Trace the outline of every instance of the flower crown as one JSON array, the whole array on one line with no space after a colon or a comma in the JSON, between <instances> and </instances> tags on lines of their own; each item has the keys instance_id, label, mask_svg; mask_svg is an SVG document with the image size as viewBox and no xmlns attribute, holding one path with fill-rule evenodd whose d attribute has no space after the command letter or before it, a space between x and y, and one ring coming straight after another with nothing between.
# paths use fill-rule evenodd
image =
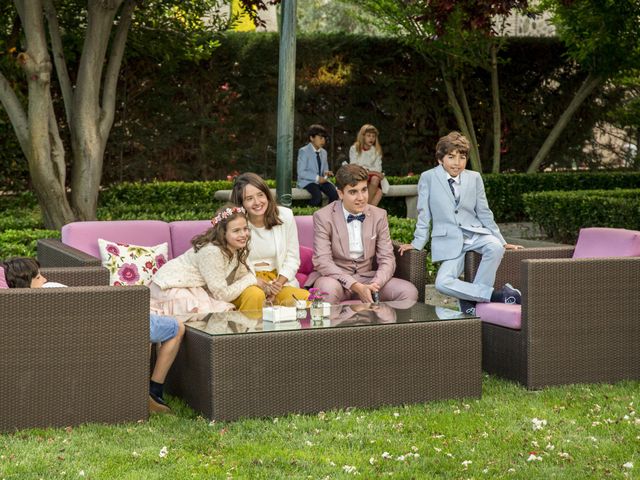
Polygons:
<instances>
[{"instance_id":1,"label":"flower crown","mask_svg":"<svg viewBox=\"0 0 640 480\"><path fill-rule=\"evenodd\" d=\"M233 215L234 214L239 213L246 214L246 210L242 207L231 207L225 209L217 214L216 216L212 218L211 223L214 226Z\"/></svg>"}]
</instances>

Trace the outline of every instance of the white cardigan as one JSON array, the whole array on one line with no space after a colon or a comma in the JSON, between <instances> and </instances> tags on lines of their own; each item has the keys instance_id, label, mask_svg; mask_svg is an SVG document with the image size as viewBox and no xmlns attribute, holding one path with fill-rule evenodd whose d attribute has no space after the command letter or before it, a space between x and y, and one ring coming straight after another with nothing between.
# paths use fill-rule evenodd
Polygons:
<instances>
[{"instance_id":1,"label":"white cardigan","mask_svg":"<svg viewBox=\"0 0 640 480\"><path fill-rule=\"evenodd\" d=\"M279 205L278 210L279 216L283 223L272 228L274 236L276 252L276 265L278 274L282 275L288 279L287 285L296 287L300 287L295 276L300 266L299 245L297 228L293 213L291 209ZM250 243L250 251L248 259L248 263L253 269L256 259L252 257ZM249 221L249 228L254 227Z\"/></svg>"},{"instance_id":2,"label":"white cardigan","mask_svg":"<svg viewBox=\"0 0 640 480\"><path fill-rule=\"evenodd\" d=\"M170 288L207 287L212 297L219 300L230 302L238 297L247 287L257 284L257 280L253 272L249 271L243 264L239 263L235 257L230 261L220 248L212 244L207 244L195 252L192 247L183 254L169 261L159 269L152 279L154 283L164 290ZM229 278L235 269L236 271L232 278Z\"/></svg>"},{"instance_id":3,"label":"white cardigan","mask_svg":"<svg viewBox=\"0 0 640 480\"><path fill-rule=\"evenodd\" d=\"M352 145L349 152L349 160L351 164L355 164L363 166L369 171L382 172L382 156L376 151L375 147L371 147L368 151L362 150L359 155L354 144Z\"/></svg>"}]
</instances>

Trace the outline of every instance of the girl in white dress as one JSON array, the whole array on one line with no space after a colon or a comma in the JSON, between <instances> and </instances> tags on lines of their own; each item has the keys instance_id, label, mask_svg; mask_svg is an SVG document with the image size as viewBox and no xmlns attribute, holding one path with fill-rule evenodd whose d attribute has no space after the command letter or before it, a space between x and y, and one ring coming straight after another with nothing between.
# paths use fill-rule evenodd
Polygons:
<instances>
[{"instance_id":1,"label":"girl in white dress","mask_svg":"<svg viewBox=\"0 0 640 480\"><path fill-rule=\"evenodd\" d=\"M378 137L379 133L376 127L370 124L366 124L361 127L355 142L351 147L349 153L349 159L350 163L360 165L366 168L369 174L368 181L369 204L377 206L381 199L383 194L382 190L388 183L384 177L382 170L382 149Z\"/></svg>"}]
</instances>

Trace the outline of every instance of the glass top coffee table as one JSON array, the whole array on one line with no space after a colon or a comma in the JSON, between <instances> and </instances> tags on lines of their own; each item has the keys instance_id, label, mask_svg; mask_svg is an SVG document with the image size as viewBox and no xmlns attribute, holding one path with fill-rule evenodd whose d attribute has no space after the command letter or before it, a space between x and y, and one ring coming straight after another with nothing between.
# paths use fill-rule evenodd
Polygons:
<instances>
[{"instance_id":1,"label":"glass top coffee table","mask_svg":"<svg viewBox=\"0 0 640 480\"><path fill-rule=\"evenodd\" d=\"M209 418L220 420L316 412L333 408L360 407L376 407L451 398L478 397L481 392L481 320L453 310L420 303L408 304L391 302L376 304L333 305L325 317L312 321L308 309L300 311L296 320L273 322L263 320L263 311L189 314L184 342L167 380L168 391L183 398L193 408Z\"/></svg>"}]
</instances>

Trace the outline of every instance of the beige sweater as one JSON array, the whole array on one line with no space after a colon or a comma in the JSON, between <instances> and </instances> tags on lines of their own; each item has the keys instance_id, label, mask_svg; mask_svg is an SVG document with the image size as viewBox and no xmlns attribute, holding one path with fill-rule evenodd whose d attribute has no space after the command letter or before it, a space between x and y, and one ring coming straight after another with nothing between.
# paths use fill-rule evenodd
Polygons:
<instances>
[{"instance_id":1,"label":"beige sweater","mask_svg":"<svg viewBox=\"0 0 640 480\"><path fill-rule=\"evenodd\" d=\"M196 252L191 248L183 254L171 260L159 269L152 279L161 289L197 287L206 287L213 298L229 302L237 298L247 287L257 284L256 276L234 258L229 262L227 257L218 246L208 244Z\"/></svg>"}]
</instances>

